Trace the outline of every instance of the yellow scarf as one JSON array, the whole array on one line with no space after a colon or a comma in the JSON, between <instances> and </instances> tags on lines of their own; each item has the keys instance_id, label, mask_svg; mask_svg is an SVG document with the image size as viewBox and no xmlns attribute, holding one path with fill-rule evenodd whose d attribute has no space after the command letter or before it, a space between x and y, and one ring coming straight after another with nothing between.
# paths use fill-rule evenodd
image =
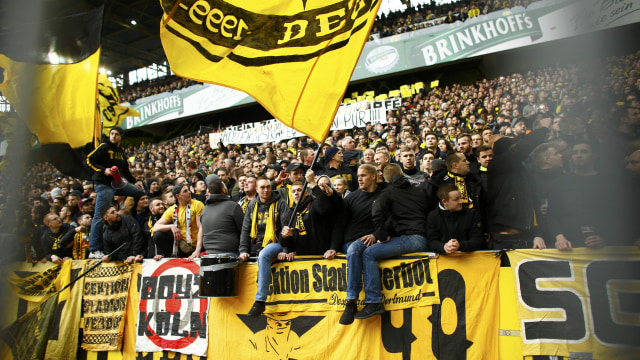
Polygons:
<instances>
[{"instance_id":1,"label":"yellow scarf","mask_svg":"<svg viewBox=\"0 0 640 360\"><path fill-rule=\"evenodd\" d=\"M298 234L301 236L307 235L306 228L303 221L303 216L309 212L310 202L305 209L301 212L296 213L296 220L295 229L298 229Z\"/></svg>"},{"instance_id":2,"label":"yellow scarf","mask_svg":"<svg viewBox=\"0 0 640 360\"><path fill-rule=\"evenodd\" d=\"M277 237L275 233L275 222L277 214L277 201L270 204L268 212L268 217L266 221L266 227L262 243L262 247L267 247L265 246L273 242L277 242ZM258 225L257 212L259 204L257 202L253 210L252 219L252 227L250 235L251 238L257 238L257 227Z\"/></svg>"},{"instance_id":3,"label":"yellow scarf","mask_svg":"<svg viewBox=\"0 0 640 360\"><path fill-rule=\"evenodd\" d=\"M84 260L85 258L86 250L89 246L88 240L89 236L89 233L80 232L74 235L73 244L73 256L72 254L74 260Z\"/></svg>"},{"instance_id":4,"label":"yellow scarf","mask_svg":"<svg viewBox=\"0 0 640 360\"><path fill-rule=\"evenodd\" d=\"M456 186L459 190L461 194L461 197L462 201L466 208L473 208L473 203L470 201L468 193L466 187L465 179L450 172L448 172L448 176L454 179L454 182Z\"/></svg>"},{"instance_id":5,"label":"yellow scarf","mask_svg":"<svg viewBox=\"0 0 640 360\"><path fill-rule=\"evenodd\" d=\"M291 185L289 184L287 184L288 192L288 197L287 201L288 205L289 208L293 208L295 205L295 201L292 196L291 187Z\"/></svg>"},{"instance_id":6,"label":"yellow scarf","mask_svg":"<svg viewBox=\"0 0 640 360\"><path fill-rule=\"evenodd\" d=\"M241 199L241 204L240 204L243 214L245 214L247 209L250 202L250 201L246 196Z\"/></svg>"}]
</instances>

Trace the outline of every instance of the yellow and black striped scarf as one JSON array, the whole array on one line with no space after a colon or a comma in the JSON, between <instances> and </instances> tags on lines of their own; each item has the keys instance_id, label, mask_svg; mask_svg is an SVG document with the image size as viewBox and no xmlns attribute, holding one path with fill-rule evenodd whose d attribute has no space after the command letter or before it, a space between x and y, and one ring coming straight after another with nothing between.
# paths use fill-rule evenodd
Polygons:
<instances>
[{"instance_id":1,"label":"yellow and black striped scarf","mask_svg":"<svg viewBox=\"0 0 640 360\"><path fill-rule=\"evenodd\" d=\"M460 192L462 201L466 208L473 208L473 204L471 200L469 198L468 192L466 186L465 179L450 172L448 172L448 176L453 179L454 179L454 183Z\"/></svg>"},{"instance_id":2,"label":"yellow and black striped scarf","mask_svg":"<svg viewBox=\"0 0 640 360\"><path fill-rule=\"evenodd\" d=\"M277 242L276 227L276 218L278 214L277 207L277 201L275 201L269 205L268 213L268 217L266 220L266 228L264 233L264 237L262 243L262 247L265 247L269 244L273 242ZM257 238L258 216L257 216L259 204L256 202L252 215L252 226L250 236L252 238Z\"/></svg>"},{"instance_id":3,"label":"yellow and black striped scarf","mask_svg":"<svg viewBox=\"0 0 640 360\"><path fill-rule=\"evenodd\" d=\"M52 250L56 250L60 249L60 244L59 244L61 239L64 234L64 232L61 232L61 234L57 236L53 236L53 234L49 234L49 235L54 241L52 246Z\"/></svg>"},{"instance_id":4,"label":"yellow and black striped scarf","mask_svg":"<svg viewBox=\"0 0 640 360\"><path fill-rule=\"evenodd\" d=\"M303 211L297 213L296 216L296 223L294 228L299 230L298 231L299 236L303 236L307 235L306 228L303 221L303 216L309 213L310 204L309 202Z\"/></svg>"},{"instance_id":5,"label":"yellow and black striped scarf","mask_svg":"<svg viewBox=\"0 0 640 360\"><path fill-rule=\"evenodd\" d=\"M240 200L239 204L243 212L243 214L247 214L246 213L249 203L252 201L245 196Z\"/></svg>"},{"instance_id":6,"label":"yellow and black striped scarf","mask_svg":"<svg viewBox=\"0 0 640 360\"><path fill-rule=\"evenodd\" d=\"M86 251L89 247L89 243L88 241L89 237L89 233L80 232L74 235L72 253L72 258L75 260L84 260L85 258Z\"/></svg>"}]
</instances>

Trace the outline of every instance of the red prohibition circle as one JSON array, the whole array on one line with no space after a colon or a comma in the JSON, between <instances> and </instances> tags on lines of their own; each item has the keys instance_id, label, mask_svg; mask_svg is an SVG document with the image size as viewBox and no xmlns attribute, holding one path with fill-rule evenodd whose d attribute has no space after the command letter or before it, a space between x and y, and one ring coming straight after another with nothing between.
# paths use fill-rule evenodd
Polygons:
<instances>
[{"instance_id":1,"label":"red prohibition circle","mask_svg":"<svg viewBox=\"0 0 640 360\"><path fill-rule=\"evenodd\" d=\"M182 349L192 344L199 337L191 337L190 334L186 337L181 338L177 340L167 340L158 335L149 327L146 328L152 335L147 337L157 346L162 348L177 349ZM181 267L190 271L194 274L199 274L200 268L195 262L184 259L172 259L167 261L158 267L151 275L158 278L161 275L167 270L177 267ZM200 305L199 310L201 318L204 315L203 310L208 308L208 299L200 299ZM139 312L147 313L147 300L145 299L140 300L139 308Z\"/></svg>"}]
</instances>

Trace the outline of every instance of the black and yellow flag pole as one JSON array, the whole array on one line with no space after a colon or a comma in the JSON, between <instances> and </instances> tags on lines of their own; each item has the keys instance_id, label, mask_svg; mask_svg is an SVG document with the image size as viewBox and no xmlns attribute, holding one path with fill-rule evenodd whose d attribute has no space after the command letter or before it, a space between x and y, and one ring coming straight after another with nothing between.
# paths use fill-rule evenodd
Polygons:
<instances>
[{"instance_id":1,"label":"black and yellow flag pole","mask_svg":"<svg viewBox=\"0 0 640 360\"><path fill-rule=\"evenodd\" d=\"M295 225L295 221L297 214L299 210L299 205L307 189L308 183L305 174L303 174L304 179L304 183L300 198L295 204L294 211L288 223L288 228L293 228ZM313 170L318 160L320 152L322 151L323 145L326 137L319 145L317 150L316 150L314 158L310 167L311 170Z\"/></svg>"},{"instance_id":2,"label":"black and yellow flag pole","mask_svg":"<svg viewBox=\"0 0 640 360\"><path fill-rule=\"evenodd\" d=\"M62 293L61 292L68 288L77 281L88 274L90 272L101 264L102 264L103 260L99 259L96 264L92 265L91 267L81 274L79 275L74 279L70 281L70 283L65 286L60 290L58 292ZM123 243L117 248L109 254L105 256L110 258L129 242L124 241L126 242Z\"/></svg>"}]
</instances>

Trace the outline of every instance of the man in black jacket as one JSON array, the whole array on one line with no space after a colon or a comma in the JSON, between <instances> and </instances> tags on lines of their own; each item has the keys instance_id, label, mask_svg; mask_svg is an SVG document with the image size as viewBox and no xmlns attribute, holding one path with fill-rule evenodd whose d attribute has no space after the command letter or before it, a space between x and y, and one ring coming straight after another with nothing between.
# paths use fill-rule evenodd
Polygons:
<instances>
[{"instance_id":1,"label":"man in black jacket","mask_svg":"<svg viewBox=\"0 0 640 360\"><path fill-rule=\"evenodd\" d=\"M103 239L104 251L109 255L125 242L126 244L110 257L107 255L102 256L102 261L107 262L113 259L117 261L122 261L127 264L143 260L143 253L145 245L144 238L138 224L134 218L128 215L121 218L114 205L108 205L102 209L101 215L105 223L105 227L103 235Z\"/></svg>"},{"instance_id":2,"label":"man in black jacket","mask_svg":"<svg viewBox=\"0 0 640 360\"><path fill-rule=\"evenodd\" d=\"M135 179L129 170L129 166L123 150L120 145L124 130L119 127L113 127L110 131L109 136L109 140L101 144L92 152L87 157L86 161L90 169L94 171L92 178L95 184L95 189L97 194L94 215L92 221L89 243L90 258L100 258L105 255L102 251L103 246L101 237L102 233L102 218L100 215L100 210L112 202L114 195L121 195L132 196L140 198L145 192L134 185ZM125 186L119 189L115 189L110 186L113 179L111 172L112 166L117 166L120 174L122 178L127 180L128 182Z\"/></svg>"},{"instance_id":3,"label":"man in black jacket","mask_svg":"<svg viewBox=\"0 0 640 360\"><path fill-rule=\"evenodd\" d=\"M481 218L479 212L474 209L468 209L464 207L459 189L454 184L444 183L438 191L438 196L441 201L437 209L430 212L428 216L427 225L428 240L429 250L441 254L451 254L457 251L467 252L479 250L482 247L483 237Z\"/></svg>"},{"instance_id":4,"label":"man in black jacket","mask_svg":"<svg viewBox=\"0 0 640 360\"><path fill-rule=\"evenodd\" d=\"M357 173L359 188L344 198L344 204L333 229L332 238L329 250L325 251L324 258L333 259L337 251L341 250L346 254L348 263L347 274L348 282L347 299L351 300L345 309L344 321L341 317L341 324L347 325L353 322L356 309L356 304L362 285L362 254L366 248L375 243L376 239L372 232L373 231L372 210L373 204L381 192L377 179L377 170L373 165L364 164L359 167Z\"/></svg>"},{"instance_id":5,"label":"man in black jacket","mask_svg":"<svg viewBox=\"0 0 640 360\"><path fill-rule=\"evenodd\" d=\"M333 224L343 205L343 201L341 195L333 189L329 177L324 175L320 176L316 182L313 170L308 169L305 176L308 183L308 187L311 191L311 196L302 193L303 182L297 182L291 185L291 191L296 202L300 201L294 227L284 226L282 233L284 246L288 256L279 257L280 261L286 259L290 261L294 259L295 255L323 255L329 250L332 230L327 224ZM287 222L291 218L294 208L284 218Z\"/></svg>"},{"instance_id":6,"label":"man in black jacket","mask_svg":"<svg viewBox=\"0 0 640 360\"><path fill-rule=\"evenodd\" d=\"M347 276L347 304L340 320L340 324L347 325L352 323L354 319L364 319L384 313L385 309L382 303L380 273L378 266L379 260L407 253L427 251L426 229L427 211L426 204L418 199L425 198L422 190L412 186L398 165L392 164L386 166L383 173L386 181L390 184L378 196L372 207L372 220L374 227L374 232L370 235L372 242L366 246L359 257L348 257L347 269L361 267L360 271L363 275L365 295L365 307L356 314L357 307L353 300L358 300L359 287L360 279L353 276ZM387 219L393 224L393 234L387 232ZM358 246L362 247L361 242L355 241Z\"/></svg>"},{"instance_id":7,"label":"man in black jacket","mask_svg":"<svg viewBox=\"0 0 640 360\"><path fill-rule=\"evenodd\" d=\"M539 236L535 237L533 241L533 247L539 249L545 249L548 241L553 242L553 236L550 234L548 226L548 209L549 201L556 189L563 174L563 159L561 154L555 149L551 143L543 143L534 149L532 156L535 165L535 169L533 172L532 181L534 192L536 209L535 207L536 221L541 228L538 232Z\"/></svg>"},{"instance_id":8,"label":"man in black jacket","mask_svg":"<svg viewBox=\"0 0 640 360\"><path fill-rule=\"evenodd\" d=\"M556 250L570 251L574 247L586 247L594 249L600 248L606 245L633 245L633 239L623 238L616 236L621 228L620 217L616 212L620 208L614 208L612 199L623 199L617 192L620 185L611 186L610 174L602 174L597 168L596 162L597 156L591 143L580 141L572 146L571 161L573 168L573 172L562 176L551 197L549 207L549 228L555 242Z\"/></svg>"},{"instance_id":9,"label":"man in black jacket","mask_svg":"<svg viewBox=\"0 0 640 360\"><path fill-rule=\"evenodd\" d=\"M400 149L400 158L402 165L402 169L408 180L413 186L417 186L428 178L428 174L421 171L416 167L416 159L415 154L413 150L407 146L402 146Z\"/></svg>"},{"instance_id":10,"label":"man in black jacket","mask_svg":"<svg viewBox=\"0 0 640 360\"><path fill-rule=\"evenodd\" d=\"M321 173L330 177L329 178L333 180L335 177L340 176L344 178L348 182L350 191L355 191L357 188L357 182L355 181L353 172L344 162L342 149L335 147L331 147L327 149L326 148L324 156L325 170Z\"/></svg>"},{"instance_id":11,"label":"man in black jacket","mask_svg":"<svg viewBox=\"0 0 640 360\"><path fill-rule=\"evenodd\" d=\"M43 222L46 227L46 229L42 235L42 247L45 253L45 259L57 264L62 264L63 262L72 258L72 252L70 247L62 248L60 243L63 236L71 227L70 225L62 222L59 216L53 213L50 213L44 216Z\"/></svg>"},{"instance_id":12,"label":"man in black jacket","mask_svg":"<svg viewBox=\"0 0 640 360\"><path fill-rule=\"evenodd\" d=\"M548 137L549 130L546 126L533 131L519 140L496 135L492 138L494 157L487 167L488 193L488 228L491 235L490 249L497 249L532 248L532 241L534 237L539 236L540 229L536 227L534 210L536 205L529 174L523 163L532 151Z\"/></svg>"},{"instance_id":13,"label":"man in black jacket","mask_svg":"<svg viewBox=\"0 0 640 360\"><path fill-rule=\"evenodd\" d=\"M485 205L485 199L486 195L483 189L481 179L476 175L470 172L470 163L462 153L457 152L447 156L445 160L447 171L435 172L428 182L423 183L420 187L426 189L428 212L432 211L438 207L439 201L437 194L438 188L447 182L456 185L461 193L464 208L473 208L479 210L481 214Z\"/></svg>"}]
</instances>

